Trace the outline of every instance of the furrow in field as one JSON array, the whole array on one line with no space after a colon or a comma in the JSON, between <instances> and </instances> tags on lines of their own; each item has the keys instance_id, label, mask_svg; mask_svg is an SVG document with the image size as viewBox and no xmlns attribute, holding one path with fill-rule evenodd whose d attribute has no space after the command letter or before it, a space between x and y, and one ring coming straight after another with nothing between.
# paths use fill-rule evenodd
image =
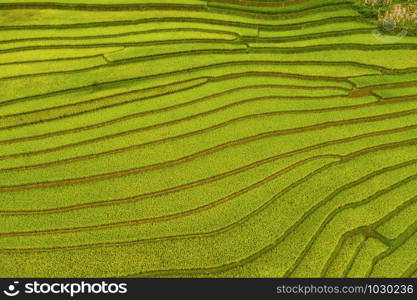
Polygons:
<instances>
[{"instance_id":1,"label":"furrow in field","mask_svg":"<svg viewBox=\"0 0 417 300\"><path fill-rule=\"evenodd\" d=\"M323 222L311 238L293 266L285 274L286 277L295 276L302 276L307 270L311 274L317 274L312 271L316 268L316 272L320 271L315 267L311 266L308 260L312 252L318 256L315 257L322 257L323 262L328 255L317 255L317 252L322 250L320 243L325 243L322 239L329 239L329 231L333 231L335 235L339 230L346 230L348 222L343 224L346 228L340 229L331 226L336 222L336 217L343 218L343 214L348 214L351 210L352 214L352 218L358 219L352 225L358 227L360 223L365 226L380 218L379 214L385 210L381 209L377 213L372 214L368 213L367 218L363 219L361 214L357 212L359 206L363 211L367 207L369 203L374 204L373 201L382 201L380 198L384 199L388 197L393 197L393 192L396 193L401 193L398 202L408 197L406 192L403 191L404 187L409 189L410 184L415 185L416 174L414 174L401 180L390 186L384 188L378 187L378 191L364 199L344 204L331 212ZM315 262L316 266L321 266L318 258ZM386 179L382 182L386 184L390 181ZM390 201L390 205L394 205L394 201ZM385 204L384 209L390 206ZM331 242L327 241L326 245L331 244ZM349 220L349 218L345 216L345 220ZM333 243L337 241L332 238ZM367 211L376 211L368 209ZM364 209L363 205L367 205Z\"/></svg>"},{"instance_id":2,"label":"furrow in field","mask_svg":"<svg viewBox=\"0 0 417 300\"><path fill-rule=\"evenodd\" d=\"M216 30L221 33L233 34L238 37L253 38L258 37L258 30L250 26L246 28L242 27L214 24L209 24L201 22L189 22L187 20L180 22L171 22L167 21L158 23L150 22L137 25L114 26L100 27L100 35L95 28L71 29L52 30L44 29L38 30L34 29L20 30L3 30L0 43L7 43L48 40L74 40L122 37L142 33L147 33L168 31L175 33L176 29L199 30ZM320 32L345 32L351 30L363 30L376 27L360 20L353 22L344 22L333 24L327 24L315 26L301 30L263 30L259 32L259 38L286 37L303 36L309 34L316 34Z\"/></svg>"},{"instance_id":3,"label":"furrow in field","mask_svg":"<svg viewBox=\"0 0 417 300\"><path fill-rule=\"evenodd\" d=\"M134 80L129 84L105 85L96 85L88 88L84 91L79 91L53 96L46 95L36 104L38 108L34 110L33 105L30 101L20 102L10 106L0 107L0 112L2 117L22 115L26 113L43 111L55 107L65 107L71 104L90 102L102 100L105 101L112 97L120 97L135 96L136 94L154 89L172 86L179 86L187 82L201 82L205 81L206 85L200 88L195 88L196 93L192 94L188 93L188 97L193 100L197 97L204 100L204 97L225 95L226 93L238 91L237 88L244 89L245 85L252 86L260 85L257 79L263 77L263 85L278 85L308 87L314 89L319 87L347 91L351 89L351 85L347 80L326 78L305 77L296 75L274 72L268 72L261 71L257 72L227 73L223 75L213 76L185 77L173 82L172 81ZM169 100L174 104L168 105L174 108L179 101L175 98ZM151 104L152 110L159 111L160 107ZM210 88L217 90L217 92L207 91ZM142 104L149 109L149 103ZM166 109L167 104L163 104L163 108ZM188 101L192 104L197 101ZM228 87L224 87L227 83Z\"/></svg>"},{"instance_id":4,"label":"furrow in field","mask_svg":"<svg viewBox=\"0 0 417 300\"><path fill-rule=\"evenodd\" d=\"M27 131L22 131L25 127L20 128L20 132L16 129L7 131L13 138L5 139L3 138L0 144L13 144L19 142L31 141L49 137L57 137L61 135L95 129L103 127L110 133L114 127L132 128L126 124L129 120L155 113L169 112L174 109L185 108L190 105L199 104L199 102L211 102L220 97L232 95L236 92L243 91L246 85L254 85L253 81L259 78L265 83L278 84L276 83L310 86L314 87L327 85L331 88L337 89L342 88L349 89L350 85L340 80L327 82L322 79L316 79L310 77L300 78L291 75L272 72L245 72L241 73L230 74L218 77L207 78L208 82L201 90L197 88L189 92L183 96L178 96L173 99L166 97L166 101L161 101L143 102L140 107L131 105L124 109L124 107L112 108L110 116L106 110L100 111L100 114L96 113L87 114L82 117L74 118L68 129L68 122L60 121L53 122L55 131L51 131L49 126L31 125L31 131L32 135L20 137ZM129 92L118 93L112 92L112 97L122 96L141 91L130 88ZM93 100L105 99L107 98L97 98L97 94L93 94ZM77 99L84 97L77 93L75 97ZM61 101L66 99L58 98L52 101ZM212 89L216 89L218 92L213 94ZM204 80L204 78L195 78L195 80ZM26 109L33 109L30 104ZM96 136L90 132L89 137ZM38 136L33 134L38 132ZM198 97L193 93L195 91ZM43 102L48 101L45 98Z\"/></svg>"},{"instance_id":5,"label":"furrow in field","mask_svg":"<svg viewBox=\"0 0 417 300\"><path fill-rule=\"evenodd\" d=\"M208 80L202 79L183 83L177 86L160 87L147 91L143 93L139 92L131 93L125 97L108 97L97 100L90 100L80 103L80 102L29 112L22 114L17 114L2 116L4 128L10 128L42 122L52 121L58 119L76 116L90 112L95 112L104 109L135 102L172 94L191 89L206 84ZM218 110L226 109L234 106L238 106L244 103L259 101L263 99L287 99L291 98L301 100L316 100L320 98L324 100L333 98L347 96L348 93L344 90L334 89L331 87L311 87L274 85L267 85L249 86L245 89L264 89L268 87L272 90L270 96L265 95L239 101L234 104L226 105L222 108L218 108ZM213 113L208 111L200 113L200 115Z\"/></svg>"},{"instance_id":6,"label":"furrow in field","mask_svg":"<svg viewBox=\"0 0 417 300\"><path fill-rule=\"evenodd\" d=\"M404 264L406 270L406 267L415 262L416 258L415 248L417 236L417 222L414 222L401 234L393 241L393 245L385 251L381 253L373 259L372 264L367 272L367 276L381 276L381 273L378 273L381 269L386 271L387 267L394 274L399 277L404 271ZM384 271L382 271L383 275Z\"/></svg>"},{"instance_id":7,"label":"furrow in field","mask_svg":"<svg viewBox=\"0 0 417 300\"><path fill-rule=\"evenodd\" d=\"M361 123L365 123L396 118L403 116L408 116L416 113L416 109L409 110L384 114L368 116L357 118L335 121L331 121L295 128L269 131L231 141L185 156L169 161L161 162L139 167L122 170L115 172L110 172L87 176L61 180L41 181L29 183L6 185L0 186L0 191L12 191L32 189L43 187L47 187L68 185L77 184L94 181L100 181L112 178L128 176L134 174L142 173L146 171L170 167L182 163L193 160L203 155L206 155L221 151L226 148L251 142L257 140L277 136L290 135L302 132L320 130L331 127L338 126ZM7 180L11 179L8 174Z\"/></svg>"},{"instance_id":8,"label":"furrow in field","mask_svg":"<svg viewBox=\"0 0 417 300\"><path fill-rule=\"evenodd\" d=\"M227 276L238 276L244 274L252 274L253 277L262 276L262 273L256 273L260 271L256 269L256 265L262 269L267 267L266 271L270 270L271 274L275 274L272 276L284 276L284 272L280 273L277 273L276 269L280 268L282 269L286 264L289 268L292 264L288 262L292 260L295 261L302 250L295 251L295 254L286 254L285 250L291 250L291 248L294 253L294 249L302 248L302 246L307 242L306 238L313 235L316 227L322 222L331 211L330 207L325 208L326 205L328 206L330 205L334 207L334 208L338 207L336 199L339 197L339 203L344 198L343 194L349 194L349 190L354 186L349 187L349 182L348 184L339 188L335 198L327 204L322 204L322 208L318 208L316 212L315 211L316 217L320 214L323 216L320 222L313 223L314 219L307 220L309 219L304 220L304 223L300 229L294 232L287 239L285 247L282 244L280 250L275 250L260 261L259 264L256 262L252 263L252 268L249 265L239 272L235 272L227 273L226 272ZM373 176L367 179L366 177L355 180L356 184L354 185L362 184L360 185L366 184L370 185L374 191L378 190L379 186L371 183L380 180L384 183L385 186L389 184L389 181L385 182L384 176L389 176L390 173L395 173L393 174L399 175L403 178L407 176L404 172L406 170L396 169L398 170L392 169L387 169L383 172L382 172L377 176ZM305 272L310 272L311 276L319 276L314 272L319 272L316 265L311 269L305 269ZM413 192L411 182L408 185L408 195ZM408 167L408 174L413 174L413 166ZM323 251L325 256L329 255L327 250ZM384 205L385 200L380 199L380 203ZM298 197L301 195L296 195L295 191L292 196ZM397 202L402 200L401 196L397 197L398 198ZM335 240L330 237L327 238L332 239L333 243L338 242ZM396 180L396 178L390 178L391 182ZM378 216L372 216L372 218L378 219ZM220 273L220 277L225 275L225 273ZM367 232L367 234L371 234L373 236L373 232ZM265 266L266 262L270 262L268 266ZM363 175L359 171L357 175ZM345 220L348 224L351 221ZM319 193L319 191L314 191L314 193ZM288 195L287 199L291 199ZM354 196L351 200L355 200ZM301 229L301 228L305 227L302 231ZM388 195L384 197L390 197ZM304 198L303 201L307 201ZM322 242L320 245L324 245ZM277 255L279 258L277 261ZM355 223L352 224L355 226ZM395 194L395 190L393 193ZM370 192L366 192L369 194Z\"/></svg>"},{"instance_id":9,"label":"furrow in field","mask_svg":"<svg viewBox=\"0 0 417 300\"><path fill-rule=\"evenodd\" d=\"M282 175L296 167L304 164L309 161L320 159L319 157L313 157L299 162L274 174L270 177L265 179L260 182L256 183L256 186L247 187L247 188L215 202L189 211L185 211L178 214L165 216L157 218L139 220L108 224L102 224L97 226L59 229L55 229L44 231L16 232L1 233L0 237L25 236L52 234L62 234L72 232L79 232L93 230L99 230L124 226L135 226L141 224L163 222L179 218L182 218L194 214L202 212L208 209L211 209L247 192L247 191L274 179L278 176ZM369 199L365 199L355 204L351 203L346 205L354 205L356 207L366 204L379 197L383 196L387 193L392 192L395 188L400 187L409 183L417 177L414 175L397 182L397 183L388 188L383 191L380 191L373 195ZM345 209L346 204L332 212L329 216L334 217L336 211L341 211ZM322 156L321 158L338 158L340 157L331 155L329 156Z\"/></svg>"},{"instance_id":10,"label":"furrow in field","mask_svg":"<svg viewBox=\"0 0 417 300\"><path fill-rule=\"evenodd\" d=\"M144 194L136 195L132 197L121 199L116 199L98 202L90 202L73 206L59 207L50 209L30 210L17 211L15 210L1 211L0 215L32 215L65 212L88 208L108 206L119 204L135 202L145 198L158 197L165 194L174 193L198 186L218 181L229 176L236 175L266 164L279 160L288 159L296 155L312 152L316 150L326 149L328 147L333 146L333 151L335 151L334 146L338 145L344 149L344 145L365 139L375 137L381 137L382 142L385 136L404 132L406 133L410 130L414 130L417 125L413 126L405 127L373 132L368 132L364 134L354 136L325 142L293 150L269 157L248 165L242 166L239 168L207 178L166 189ZM340 155L345 155L345 151L340 151L339 156ZM318 152L317 154L326 154L326 151L322 152ZM369 142L365 145L375 144ZM399 139L391 136L391 139Z\"/></svg>"},{"instance_id":11,"label":"furrow in field","mask_svg":"<svg viewBox=\"0 0 417 300\"><path fill-rule=\"evenodd\" d=\"M326 274L332 273L331 269L336 260L340 260L341 259L339 255L344 256L342 252L349 239L357 237L355 246L356 250L359 242L366 238L374 238L378 239L387 245L391 245L394 238L393 235L387 236L384 231L382 236L380 227L387 227L391 223L395 223L400 215L409 210L409 208L415 206L417 202L417 198L414 197L398 205L395 209L374 223L366 226L357 228L347 232L340 238L338 244L333 251L331 256L325 265L321 273L321 277L326 277ZM334 274L339 274L339 277L343 275L343 268L333 270ZM408 226L404 226L403 230L398 233L399 236L410 224ZM348 264L345 268L346 270L345 275L349 272ZM345 255L346 259L350 258ZM413 222L411 218L409 222ZM349 263L352 264L353 260Z\"/></svg>"},{"instance_id":12,"label":"furrow in field","mask_svg":"<svg viewBox=\"0 0 417 300\"><path fill-rule=\"evenodd\" d=\"M187 55L187 64L190 68L182 69L178 69L178 66L170 66L170 72L158 72L154 70L147 75L139 77L127 78L111 81L101 81L99 78L104 76L109 72L113 72L127 65L134 66L136 65L141 68L153 64L157 65L168 60L166 57L156 60L124 61L119 61L108 63L103 65L90 67L73 71L66 71L42 73L31 75L26 75L3 78L0 82L4 84L15 81L25 83L26 80L45 79L45 77L58 78L62 77L76 81L81 75L88 74L100 74L98 79L94 80L94 85L131 81L139 78L146 79L158 76L166 76L186 72L192 72L200 70L227 67L232 65L275 64L286 67L293 66L300 67L304 66L329 67L356 67L359 73L361 69L366 70L370 73L387 72L394 72L395 70L379 65L380 61L378 60L371 64L364 61L346 60L345 56L341 55L335 59L323 60L311 59L311 55L305 54L283 55L278 55L272 52L266 53L258 53L254 52L248 53L244 50L237 49L219 53L214 56L206 53ZM29 98L33 98L59 92L68 92L64 89L43 94L5 100L0 103L2 105L7 105ZM172 65L176 61L183 60L183 57L174 57L170 59ZM129 70L131 74L143 73L143 69L139 70ZM398 70L402 72L409 72L413 71L411 67ZM82 86L78 89L89 87L87 86ZM203 65L206 61L211 63ZM270 58L270 60L265 60L265 58Z\"/></svg>"},{"instance_id":13,"label":"furrow in field","mask_svg":"<svg viewBox=\"0 0 417 300\"><path fill-rule=\"evenodd\" d=\"M204 56L188 56L186 68L178 69L178 59L169 59L170 63L166 65L167 59L162 59L137 63L115 64L107 64L100 68L71 74L71 80L68 80L68 74L59 74L41 75L29 78L17 78L0 81L0 87L8 86L15 84L22 87L17 96L16 90L5 90L4 98L0 105L2 106L30 100L38 100L48 96L58 95L87 89L93 86L102 87L122 83L126 84L141 80L149 80L157 78L162 81L168 77L177 76L183 76L189 79L198 77L197 73L204 73L207 77L207 71L212 72L214 76L221 75L222 68L233 67L244 67L248 68L260 66L274 67L276 71L298 75L326 77L331 74L340 78L358 75L375 74L387 69L378 66L347 61L339 61L323 62L311 60L299 61L287 61L283 62L277 61L273 54L260 56L256 54L242 54L241 58L235 57L232 61L230 55ZM44 85L53 81L54 85ZM129 68L136 65L140 68ZM264 60L269 57L272 60ZM39 87L36 83L42 83Z\"/></svg>"},{"instance_id":14,"label":"furrow in field","mask_svg":"<svg viewBox=\"0 0 417 300\"><path fill-rule=\"evenodd\" d=\"M244 2L222 1L194 1L172 1L168 3L161 1L151 1L143 3L128 2L124 3L97 3L85 1L81 3L72 3L57 1L29 2L10 2L0 3L0 9L7 10L30 9L46 9L65 10L88 11L94 12L99 11L129 11L153 9L168 10L203 10L208 7L210 8L237 14L239 12L249 13L261 15L284 15L302 13L308 13L318 9L323 10L334 7L337 2L337 6L342 7L347 6L352 7L353 1L338 1L332 3L321 1L315 5L308 1L288 1L284 7L282 2L278 5L274 5L270 2L263 3L259 2L255 4L249 1Z\"/></svg>"},{"instance_id":15,"label":"furrow in field","mask_svg":"<svg viewBox=\"0 0 417 300\"><path fill-rule=\"evenodd\" d=\"M364 96L375 90L387 89L394 88L406 88L414 86L415 82L396 83L390 83L361 88L353 90L350 94L355 97L360 96ZM102 124L97 124L97 127L108 125L112 125L116 122L121 121L128 119L132 117L137 117L142 116L147 114L144 111L135 115L128 116L125 118L123 117L119 119L112 120L106 123ZM58 135L62 133L68 133L77 132L77 130L69 130L61 132L56 132L53 134L49 134L38 136L33 137L32 139L41 138L51 136ZM210 95L206 98L198 99L194 101L183 103L177 106L172 106L172 110L174 108L185 106L183 105L193 104L200 101L205 101L210 99ZM31 138L24 139L16 139L8 140L0 142L1 144L7 143L11 143L28 140L31 140ZM167 107L169 108L155 109L149 113L158 112L164 110L168 110L171 108ZM343 90L344 88L336 86L330 86L327 88L331 88ZM83 128L80 128L80 130L89 129L95 128L95 125ZM95 116L90 119L97 119L98 116ZM225 94L219 93L215 95L218 96ZM276 74L276 76L280 76L282 74ZM232 89L230 92L237 91ZM249 75L251 74L241 74L244 75ZM218 79L223 80L222 77ZM269 74L272 76L275 74ZM227 93L228 91L223 92Z\"/></svg>"},{"instance_id":16,"label":"furrow in field","mask_svg":"<svg viewBox=\"0 0 417 300\"><path fill-rule=\"evenodd\" d=\"M202 212L206 210L211 209L224 203L229 201L262 185L269 182L286 173L311 161L319 159L340 159L340 155L323 155L321 156L307 158L287 167L264 179L252 185L216 201L207 204L188 211L183 211L179 213L170 215L165 215L160 217L137 220L126 221L117 223L99 225L86 227L54 229L42 231L12 232L1 232L0 237L41 235L46 234L59 234L71 232L77 232L93 230L98 230L126 226L132 226L141 224L162 222L184 217Z\"/></svg>"},{"instance_id":17,"label":"furrow in field","mask_svg":"<svg viewBox=\"0 0 417 300\"><path fill-rule=\"evenodd\" d=\"M407 270L405 270L403 274L400 275L401 278L416 278L417 276L417 260L416 262L408 267Z\"/></svg>"},{"instance_id":18,"label":"furrow in field","mask_svg":"<svg viewBox=\"0 0 417 300\"><path fill-rule=\"evenodd\" d=\"M207 274L210 272L215 272L224 271L224 269L230 269L236 267L241 266L250 262L272 250L278 244L284 240L287 236L293 232L295 227L302 225L309 215L316 210L325 203L326 199L319 202L315 205L303 215L302 219L298 219L297 222L288 229L283 236L282 236L273 243L265 247L260 251L238 262L229 264L214 268L203 268L199 270L181 270L185 272L183 273L179 270L170 270L149 272L149 273L144 272L140 274L134 274L137 275L145 276L149 275L152 276L166 274L176 275L181 274L181 276L188 272L191 272L191 274L195 274L202 273ZM369 174L361 179L360 181L365 181L373 177L384 173L395 168L387 168L378 170L375 173ZM345 187L343 186L334 191L333 194L337 194L343 191Z\"/></svg>"},{"instance_id":19,"label":"furrow in field","mask_svg":"<svg viewBox=\"0 0 417 300\"><path fill-rule=\"evenodd\" d=\"M260 37L253 35L256 33L248 31L242 33L217 29L182 27L180 23L176 28L135 31L104 35L74 36L67 36L27 38L4 40L0 40L0 51L6 52L24 47L24 50L29 47L51 47L55 48L61 46L62 48L69 47L90 47L94 46L99 47L107 47L110 45L125 47L135 45L137 46L151 44L161 45L168 43L174 43L170 41L182 40L178 44L186 43L188 39L203 37L209 40L212 38L212 43L215 43L215 38L220 40L239 41L243 43L257 42L258 43L273 43L320 39L326 37L345 36L349 36L357 34L371 33L375 27L367 27L355 25L360 28L347 28L335 31L322 31L315 33L304 33L296 29L297 35L290 35L271 37ZM415 44L404 44L403 47L411 47ZM111 44L104 42L111 39ZM76 40L78 44L71 42ZM13 44L12 48L7 44ZM246 33L248 36L241 36Z\"/></svg>"},{"instance_id":20,"label":"furrow in field","mask_svg":"<svg viewBox=\"0 0 417 300\"><path fill-rule=\"evenodd\" d=\"M72 157L63 160L63 154L59 155L61 159L38 164L18 166L17 162L11 162L8 164L3 160L14 159L21 157L33 156L36 160L37 155L59 151L70 147L79 146L110 139L115 143L114 137L99 137L98 139L86 141L78 144L65 145L65 147L53 148L33 152L26 152L17 154L5 155L0 157L3 161L1 165L5 166L10 165L15 167L9 168L3 167L0 172L16 171L20 170L40 168L55 165L63 164L80 160L91 159L137 149L151 145L159 144L163 142L175 140L179 137L192 136L201 133L202 131L187 132L182 135L174 135L171 137L164 138L163 140L152 140L148 142L140 144L135 144L122 148L118 148L108 151L103 151L105 145L101 145L99 148L101 152L82 156ZM300 115L301 118L305 114L315 114L324 112L349 111L361 108L383 105L384 106L390 104L389 102L368 102L364 104L319 109L284 111L273 111L265 113L261 113L256 115L245 115L241 117L231 119L231 123L255 117L264 117L286 115ZM144 130L153 129L170 124L179 122L179 120L175 120L171 122L152 125L129 132L130 134L134 132L140 132ZM245 103L252 103L252 101L264 101L270 99L269 97L252 100L243 102ZM225 108L223 106L212 111L202 113L204 115L217 112ZM188 120L201 117L200 115L186 117L185 120ZM216 124L210 129L216 129L222 127L218 124ZM232 106L242 104L238 102L239 103L233 103ZM156 137L155 133L152 133L152 137ZM118 136L125 136L126 132L123 134ZM203 121L198 118L198 122ZM208 130L203 129L205 133ZM404 109L403 105L400 109ZM402 103L394 103L398 104Z\"/></svg>"},{"instance_id":21,"label":"furrow in field","mask_svg":"<svg viewBox=\"0 0 417 300\"><path fill-rule=\"evenodd\" d=\"M172 127L168 138L165 134L163 139L167 141L173 139L177 136L190 136L215 129L223 127L229 124L237 123L248 119L284 115L294 115L295 119L297 115L310 114L316 114L337 111L348 111L375 106L383 106L393 104L398 106L398 101L392 102L375 102L373 98L365 98L364 101L355 101L361 104L352 103L346 106L342 105L325 108L321 108L319 104L317 108L311 107L311 109L296 109L284 111L280 111L277 106L293 101L295 109L306 103L302 100L313 102L316 98L293 97L274 96L270 95L246 99L229 104L225 106L217 107L211 110L173 120L171 118L164 122L151 124L143 127L134 128L113 134L100 136L74 143L67 144L57 147L52 147L48 144L49 148L29 151L17 153L13 153L16 149L11 147L12 153L7 153L7 147L4 148L4 155L0 156L0 160L16 158L23 156L31 156L43 153L55 152L63 149L80 146L113 139L117 137L130 136L133 142L137 141L134 134L150 130L161 128L163 129L170 125L178 125L182 122L193 120L201 123L193 128L193 123L189 123L189 130L182 133L177 131ZM254 104L260 103L265 105L261 108L256 107L249 112L253 114L247 114L248 110L252 108ZM219 113L225 114L230 113L229 117L223 119L217 118ZM344 98L320 97L320 100L328 99L337 101ZM130 147L140 147L146 139L141 139L142 144L137 144L133 143ZM154 138L150 142L158 143L159 139L154 139L160 136L155 133ZM212 115L214 117L206 123L204 119ZM128 148L117 148L116 146L115 151L121 151ZM224 120L228 123L218 123L218 119ZM416 99L407 99L412 103ZM399 103L407 103L407 101L402 101ZM31 149L26 146L25 150ZM142 124L138 123L136 126Z\"/></svg>"},{"instance_id":22,"label":"furrow in field","mask_svg":"<svg viewBox=\"0 0 417 300\"><path fill-rule=\"evenodd\" d=\"M41 24L32 18L23 16L31 13L35 10L10 10L1 16L8 21L8 26L1 26L0 30L32 29L59 29L78 28L99 27L129 25L143 23L156 20L166 20L175 21L190 20L197 23L201 21L205 22L218 23L247 27L251 26L255 27L260 25L264 28L272 28L277 25L278 28L292 28L295 26L326 23L332 20L336 21L361 19L358 12L350 6L344 7L343 6L337 9L332 9L320 11L312 11L311 13L287 14L288 18L281 18L273 15L269 16L264 15L262 16L251 13L245 14L230 14L225 11L219 10L196 10L192 11L180 10L167 10L149 9L141 11L107 12L95 12L97 13L79 11L75 15L72 11L63 11L46 10L42 12L44 22Z\"/></svg>"},{"instance_id":23,"label":"furrow in field","mask_svg":"<svg viewBox=\"0 0 417 300\"><path fill-rule=\"evenodd\" d=\"M348 268L351 262L352 262L352 258L355 254L358 248L366 237L361 230L357 229L345 233L339 240L337 245L332 252L331 255L321 270L320 277L325 278L343 278L343 271Z\"/></svg>"},{"instance_id":24,"label":"furrow in field","mask_svg":"<svg viewBox=\"0 0 417 300\"><path fill-rule=\"evenodd\" d=\"M130 254L130 250L127 248L125 248L124 251L128 251ZM102 255L106 255L105 252L102 252ZM233 266L238 266L238 264L233 264ZM80 257L80 259L84 259L82 258ZM42 261L42 258L38 258L41 259ZM121 271L116 271L119 272ZM102 251L101 249L100 251ZM78 272L77 270L76 272ZM162 241L161 242L162 244Z\"/></svg>"},{"instance_id":25,"label":"furrow in field","mask_svg":"<svg viewBox=\"0 0 417 300\"><path fill-rule=\"evenodd\" d=\"M361 179L362 181L367 180L364 178L368 178L368 179L381 174L384 174L384 172L390 172L399 168L405 167L406 166L412 164L412 162L410 161L408 162L406 161L397 165L391 166L386 168L380 169L373 173L371 173ZM352 156L357 156L359 152L355 154ZM330 163L330 165L334 165L334 163ZM372 151L371 152L372 154Z\"/></svg>"}]
</instances>

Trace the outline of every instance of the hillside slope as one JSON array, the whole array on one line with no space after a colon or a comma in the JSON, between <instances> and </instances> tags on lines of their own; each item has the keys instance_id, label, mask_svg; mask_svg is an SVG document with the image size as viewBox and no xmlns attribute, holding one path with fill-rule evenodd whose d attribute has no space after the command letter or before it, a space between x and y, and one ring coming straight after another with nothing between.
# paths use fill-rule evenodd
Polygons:
<instances>
[{"instance_id":1,"label":"hillside slope","mask_svg":"<svg viewBox=\"0 0 417 300\"><path fill-rule=\"evenodd\" d=\"M388 36L360 15L353 0L279 0L275 1L235 0L119 0L13 0L0 3L0 277L84 277L139 276L162 277L417 277L417 37L405 34Z\"/></svg>"}]
</instances>

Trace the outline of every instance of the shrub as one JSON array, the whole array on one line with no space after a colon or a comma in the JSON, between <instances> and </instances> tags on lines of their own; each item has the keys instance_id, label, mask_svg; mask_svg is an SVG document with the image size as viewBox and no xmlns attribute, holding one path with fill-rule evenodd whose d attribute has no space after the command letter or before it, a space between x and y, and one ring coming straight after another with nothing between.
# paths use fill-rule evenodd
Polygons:
<instances>
[{"instance_id":1,"label":"shrub","mask_svg":"<svg viewBox=\"0 0 417 300\"><path fill-rule=\"evenodd\" d=\"M385 29L386 24L391 24L391 26L395 27L393 31L397 31L406 29L407 30L416 32L417 28L417 5L414 0L361 0L360 11L364 16L369 17L367 18L376 16L379 24Z\"/></svg>"}]
</instances>

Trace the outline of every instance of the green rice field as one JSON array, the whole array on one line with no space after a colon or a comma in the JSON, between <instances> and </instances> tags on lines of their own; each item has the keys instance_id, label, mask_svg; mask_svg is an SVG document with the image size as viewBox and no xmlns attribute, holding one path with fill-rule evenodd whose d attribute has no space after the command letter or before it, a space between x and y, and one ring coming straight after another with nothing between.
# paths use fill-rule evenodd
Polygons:
<instances>
[{"instance_id":1,"label":"green rice field","mask_svg":"<svg viewBox=\"0 0 417 300\"><path fill-rule=\"evenodd\" d=\"M360 14L356 0L0 0L0 277L417 277L417 34L408 34L395 39L379 32L378 23Z\"/></svg>"}]
</instances>

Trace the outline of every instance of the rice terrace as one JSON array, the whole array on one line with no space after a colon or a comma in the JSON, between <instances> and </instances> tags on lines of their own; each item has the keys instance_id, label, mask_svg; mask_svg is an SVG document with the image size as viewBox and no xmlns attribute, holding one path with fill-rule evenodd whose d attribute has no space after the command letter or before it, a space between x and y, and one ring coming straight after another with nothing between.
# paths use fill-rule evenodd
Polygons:
<instances>
[{"instance_id":1,"label":"rice terrace","mask_svg":"<svg viewBox=\"0 0 417 300\"><path fill-rule=\"evenodd\" d=\"M0 0L0 277L417 277L417 1L387 0Z\"/></svg>"}]
</instances>

